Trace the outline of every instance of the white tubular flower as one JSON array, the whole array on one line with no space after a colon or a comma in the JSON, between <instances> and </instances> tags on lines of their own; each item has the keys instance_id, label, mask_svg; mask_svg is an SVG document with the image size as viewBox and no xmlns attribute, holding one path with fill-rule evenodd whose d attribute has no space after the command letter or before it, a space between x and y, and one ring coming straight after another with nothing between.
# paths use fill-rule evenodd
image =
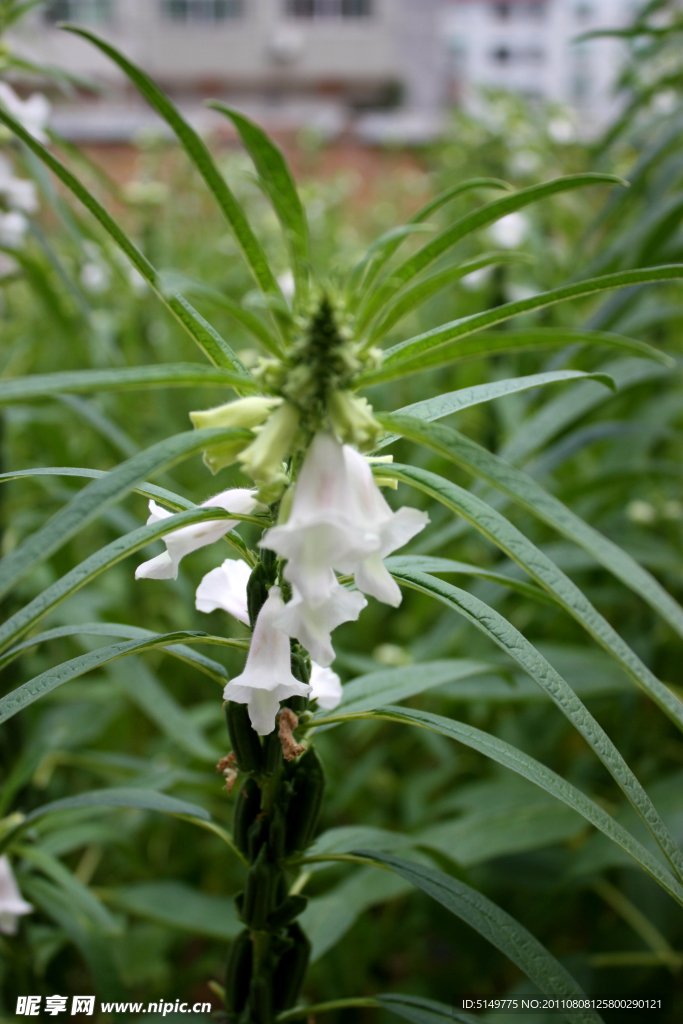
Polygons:
<instances>
[{"instance_id":1,"label":"white tubular flower","mask_svg":"<svg viewBox=\"0 0 683 1024\"><path fill-rule=\"evenodd\" d=\"M281 701L293 696L308 696L311 687L295 679L291 672L290 647L289 638L274 624L284 607L279 587L272 587L256 621L249 652L243 673L227 684L224 690L224 699L247 705L251 723L258 735L268 735L274 730L276 716Z\"/></svg>"},{"instance_id":2,"label":"white tubular flower","mask_svg":"<svg viewBox=\"0 0 683 1024\"><path fill-rule=\"evenodd\" d=\"M19 178L15 175L13 167L5 157L0 156L0 193L4 198L7 204L11 209L27 213L34 213L39 207L36 185L31 181Z\"/></svg>"},{"instance_id":3,"label":"white tubular flower","mask_svg":"<svg viewBox=\"0 0 683 1024\"><path fill-rule=\"evenodd\" d=\"M18 929L18 917L32 913L34 908L22 898L7 857L3 855L0 859L0 933L7 935L15 935Z\"/></svg>"},{"instance_id":4,"label":"white tubular flower","mask_svg":"<svg viewBox=\"0 0 683 1024\"><path fill-rule=\"evenodd\" d=\"M170 579L177 579L179 563L185 555L217 541L238 524L237 520L221 519L194 524L172 531L163 538L167 551L142 564L136 569L135 578ZM205 501L200 507L217 507L233 513L247 515L261 508L254 493L246 489L232 489L221 493ZM149 505L150 515L147 521L148 526L172 515L151 499Z\"/></svg>"},{"instance_id":5,"label":"white tubular flower","mask_svg":"<svg viewBox=\"0 0 683 1024\"><path fill-rule=\"evenodd\" d=\"M328 599L334 585L331 569L354 575L357 588L385 603L398 607L401 601L400 589L383 565L382 559L405 544L425 527L429 516L418 510L405 507L394 513L381 494L366 459L348 445L341 446L330 434L320 433L314 439L307 454L295 488L290 514L286 523L272 528L261 543L288 560L285 575L299 593L303 602L315 609Z\"/></svg>"},{"instance_id":6,"label":"white tubular flower","mask_svg":"<svg viewBox=\"0 0 683 1024\"><path fill-rule=\"evenodd\" d=\"M6 213L0 213L0 244L8 248L19 248L23 244L26 232L28 228L28 222L26 218L21 212L11 211Z\"/></svg>"},{"instance_id":7,"label":"white tubular flower","mask_svg":"<svg viewBox=\"0 0 683 1024\"><path fill-rule=\"evenodd\" d=\"M249 618L247 604L247 585L252 571L244 560L226 559L221 566L208 573L202 580L196 592L196 607L199 612L209 613L217 609L222 609L244 624L249 625Z\"/></svg>"},{"instance_id":8,"label":"white tubular flower","mask_svg":"<svg viewBox=\"0 0 683 1024\"><path fill-rule=\"evenodd\" d=\"M276 620L276 626L289 636L297 638L310 654L313 660L323 667L327 667L334 661L335 655L331 639L331 632L344 622L357 620L361 612L367 605L365 598L357 592L350 592L337 582L332 570L328 570L329 582L329 592L326 597L313 601L307 601L294 585L293 597L283 608Z\"/></svg>"},{"instance_id":9,"label":"white tubular flower","mask_svg":"<svg viewBox=\"0 0 683 1024\"><path fill-rule=\"evenodd\" d=\"M28 99L22 100L7 83L0 82L0 101L10 115L24 127L26 131L43 144L48 143L48 137L45 130L51 113L51 105L44 95L37 93L32 94Z\"/></svg>"},{"instance_id":10,"label":"white tubular flower","mask_svg":"<svg viewBox=\"0 0 683 1024\"><path fill-rule=\"evenodd\" d=\"M310 681L311 687L310 700L316 700L321 708L327 710L333 710L341 703L343 692L340 677L329 668L324 668L312 661Z\"/></svg>"}]
</instances>

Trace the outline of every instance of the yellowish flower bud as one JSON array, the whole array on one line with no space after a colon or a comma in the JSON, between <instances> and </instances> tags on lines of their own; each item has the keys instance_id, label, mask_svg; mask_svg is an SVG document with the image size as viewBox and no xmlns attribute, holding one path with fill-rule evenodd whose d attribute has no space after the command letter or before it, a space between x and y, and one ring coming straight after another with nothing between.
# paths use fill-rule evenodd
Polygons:
<instances>
[{"instance_id":1,"label":"yellowish flower bud","mask_svg":"<svg viewBox=\"0 0 683 1024\"><path fill-rule=\"evenodd\" d=\"M269 418L259 430L255 439L238 457L245 473L252 478L263 491L271 482L279 483L281 494L285 481L282 464L292 445L299 425L300 411L288 402L284 402Z\"/></svg>"},{"instance_id":2,"label":"yellowish flower bud","mask_svg":"<svg viewBox=\"0 0 683 1024\"><path fill-rule=\"evenodd\" d=\"M373 418L372 409L365 398L360 398L347 391L336 391L331 394L328 400L327 407L332 427L339 440L343 443L351 443L361 450L374 447L385 434L385 429Z\"/></svg>"},{"instance_id":3,"label":"yellowish flower bud","mask_svg":"<svg viewBox=\"0 0 683 1024\"><path fill-rule=\"evenodd\" d=\"M195 428L199 429L229 427L251 429L263 423L277 406L283 402L281 398L256 396L239 399L213 409L191 412L190 418ZM251 442L247 439L240 439L213 447L204 452L204 462L213 474L236 461L238 456Z\"/></svg>"}]
</instances>

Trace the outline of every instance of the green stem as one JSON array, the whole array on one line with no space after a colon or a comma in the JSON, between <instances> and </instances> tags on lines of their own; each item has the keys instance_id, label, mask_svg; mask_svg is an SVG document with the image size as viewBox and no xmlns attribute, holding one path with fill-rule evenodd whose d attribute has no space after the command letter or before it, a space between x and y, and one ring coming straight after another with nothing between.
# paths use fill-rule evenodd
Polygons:
<instances>
[{"instance_id":1,"label":"green stem","mask_svg":"<svg viewBox=\"0 0 683 1024\"><path fill-rule=\"evenodd\" d=\"M313 1005L296 1007L277 1016L276 1020L277 1024L284 1024L289 1021L305 1018L313 1014L354 1007L366 1007L379 1008L380 1005L377 1000L371 997L360 997L337 1000Z\"/></svg>"}]
</instances>

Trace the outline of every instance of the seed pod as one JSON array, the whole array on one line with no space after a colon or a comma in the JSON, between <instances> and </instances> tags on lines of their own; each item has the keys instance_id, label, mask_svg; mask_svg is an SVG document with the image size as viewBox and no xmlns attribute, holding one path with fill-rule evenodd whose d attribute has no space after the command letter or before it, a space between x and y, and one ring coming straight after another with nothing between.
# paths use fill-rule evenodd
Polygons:
<instances>
[{"instance_id":1,"label":"seed pod","mask_svg":"<svg viewBox=\"0 0 683 1024\"><path fill-rule=\"evenodd\" d=\"M292 923L287 930L287 936L294 944L283 954L276 968L273 979L273 989L276 1014L292 1008L295 1004L305 977L311 950L310 942L298 923Z\"/></svg>"},{"instance_id":2,"label":"seed pod","mask_svg":"<svg viewBox=\"0 0 683 1024\"><path fill-rule=\"evenodd\" d=\"M308 902L308 898L302 895L298 895L289 896L275 909L268 919L268 927L274 929L279 929L289 924L305 910Z\"/></svg>"},{"instance_id":3,"label":"seed pod","mask_svg":"<svg viewBox=\"0 0 683 1024\"><path fill-rule=\"evenodd\" d=\"M262 749L258 735L251 726L247 706L233 702L227 702L225 709L228 732L239 771L255 773L261 771L262 759Z\"/></svg>"},{"instance_id":4,"label":"seed pod","mask_svg":"<svg viewBox=\"0 0 683 1024\"><path fill-rule=\"evenodd\" d=\"M239 850L246 854L248 850L248 834L250 827L258 815L260 808L260 790L253 778L247 778L240 787L235 804L233 816L233 838Z\"/></svg>"},{"instance_id":5,"label":"seed pod","mask_svg":"<svg viewBox=\"0 0 683 1024\"><path fill-rule=\"evenodd\" d=\"M238 1015L243 1009L247 999L252 968L253 946L249 932L246 928L230 944L225 971L225 1003L228 1014Z\"/></svg>"},{"instance_id":6,"label":"seed pod","mask_svg":"<svg viewBox=\"0 0 683 1024\"><path fill-rule=\"evenodd\" d=\"M301 758L292 777L292 793L289 804L287 819L287 853L304 850L311 841L315 832L320 814L325 786L325 778L323 768L315 750L311 746Z\"/></svg>"},{"instance_id":7,"label":"seed pod","mask_svg":"<svg viewBox=\"0 0 683 1024\"><path fill-rule=\"evenodd\" d=\"M286 838L286 821L282 808L276 804L268 818L268 848L269 858L273 863L277 863L282 860L285 854Z\"/></svg>"},{"instance_id":8,"label":"seed pod","mask_svg":"<svg viewBox=\"0 0 683 1024\"><path fill-rule=\"evenodd\" d=\"M259 613L267 599L268 595L268 588L271 583L271 573L260 561L253 570L250 576L247 586L247 606L250 624L253 630Z\"/></svg>"},{"instance_id":9,"label":"seed pod","mask_svg":"<svg viewBox=\"0 0 683 1024\"><path fill-rule=\"evenodd\" d=\"M271 733L264 737L262 750L263 766L262 770L264 774L271 775L275 774L281 766L283 757L282 752L282 744L278 734L277 727Z\"/></svg>"},{"instance_id":10,"label":"seed pod","mask_svg":"<svg viewBox=\"0 0 683 1024\"><path fill-rule=\"evenodd\" d=\"M253 1024L272 1024L275 1017L273 994L273 975L272 966L268 960L271 958L267 958L258 965L257 973L252 979L249 995L249 1000Z\"/></svg>"},{"instance_id":11,"label":"seed pod","mask_svg":"<svg viewBox=\"0 0 683 1024\"><path fill-rule=\"evenodd\" d=\"M257 859L250 869L247 875L241 910L241 920L252 930L258 931L264 929L269 915L272 911L279 872L276 866L269 863L267 859L267 849L264 843L260 850Z\"/></svg>"},{"instance_id":12,"label":"seed pod","mask_svg":"<svg viewBox=\"0 0 683 1024\"><path fill-rule=\"evenodd\" d=\"M256 818L249 827L247 834L247 855L250 863L255 863L262 846L267 842L268 836L268 818L264 815Z\"/></svg>"}]
</instances>

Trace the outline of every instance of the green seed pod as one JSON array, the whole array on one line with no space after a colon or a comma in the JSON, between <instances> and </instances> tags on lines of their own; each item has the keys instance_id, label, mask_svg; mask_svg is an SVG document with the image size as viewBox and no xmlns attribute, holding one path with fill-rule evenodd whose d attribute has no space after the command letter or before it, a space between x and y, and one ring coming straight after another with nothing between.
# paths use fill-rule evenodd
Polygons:
<instances>
[{"instance_id":1,"label":"green seed pod","mask_svg":"<svg viewBox=\"0 0 683 1024\"><path fill-rule=\"evenodd\" d=\"M268 818L268 848L269 858L273 863L277 863L282 860L285 854L286 838L286 821L282 808L276 804Z\"/></svg>"},{"instance_id":2,"label":"green seed pod","mask_svg":"<svg viewBox=\"0 0 683 1024\"><path fill-rule=\"evenodd\" d=\"M250 624L253 630L259 613L267 599L268 595L268 589L271 582L271 573L260 561L253 570L249 579L247 586L247 605Z\"/></svg>"},{"instance_id":3,"label":"green seed pod","mask_svg":"<svg viewBox=\"0 0 683 1024\"><path fill-rule=\"evenodd\" d=\"M247 834L247 856L251 864L255 862L262 847L268 840L268 818L264 815L256 818L249 827Z\"/></svg>"},{"instance_id":4,"label":"green seed pod","mask_svg":"<svg viewBox=\"0 0 683 1024\"><path fill-rule=\"evenodd\" d=\"M305 910L308 902L308 898L302 895L293 895L286 898L275 910L268 918L268 927L274 929L279 929L289 924Z\"/></svg>"},{"instance_id":5,"label":"green seed pod","mask_svg":"<svg viewBox=\"0 0 683 1024\"><path fill-rule=\"evenodd\" d=\"M252 980L249 996L249 1001L254 1024L272 1024L275 1018L273 994L273 973L269 958L258 965L257 972Z\"/></svg>"},{"instance_id":6,"label":"green seed pod","mask_svg":"<svg viewBox=\"0 0 683 1024\"><path fill-rule=\"evenodd\" d=\"M263 766L262 770L264 774L271 775L275 774L281 767L283 758L282 749L282 744L278 732L277 727L263 739Z\"/></svg>"},{"instance_id":7,"label":"green seed pod","mask_svg":"<svg viewBox=\"0 0 683 1024\"><path fill-rule=\"evenodd\" d=\"M259 931L265 928L268 917L272 911L279 872L276 866L269 863L267 859L267 849L265 843L261 848L257 858L247 875L241 910L241 920L252 930Z\"/></svg>"},{"instance_id":8,"label":"green seed pod","mask_svg":"<svg viewBox=\"0 0 683 1024\"><path fill-rule=\"evenodd\" d=\"M295 1004L303 983L308 965L311 949L311 944L298 923L292 923L287 930L287 936L293 943L290 949L283 954L277 966L273 979L273 990L275 1002L275 1012L279 1013L292 1008Z\"/></svg>"},{"instance_id":9,"label":"green seed pod","mask_svg":"<svg viewBox=\"0 0 683 1024\"><path fill-rule=\"evenodd\" d=\"M233 702L227 702L225 709L228 732L239 771L254 773L260 772L262 763L262 749L258 735L251 726L247 706Z\"/></svg>"},{"instance_id":10,"label":"green seed pod","mask_svg":"<svg viewBox=\"0 0 683 1024\"><path fill-rule=\"evenodd\" d=\"M287 824L287 853L304 850L311 841L316 829L322 805L325 786L325 778L323 768L315 750L311 746L300 759L291 781L292 791L288 809Z\"/></svg>"},{"instance_id":11,"label":"green seed pod","mask_svg":"<svg viewBox=\"0 0 683 1024\"><path fill-rule=\"evenodd\" d=\"M246 854L248 850L248 833L251 826L260 811L260 790L253 778L247 778L241 785L237 796L233 816L233 838L239 850Z\"/></svg>"},{"instance_id":12,"label":"green seed pod","mask_svg":"<svg viewBox=\"0 0 683 1024\"><path fill-rule=\"evenodd\" d=\"M225 971L225 1001L226 1009L229 1015L237 1015L243 1010L249 993L249 986L252 969L253 946L249 932L246 928L230 944Z\"/></svg>"}]
</instances>

